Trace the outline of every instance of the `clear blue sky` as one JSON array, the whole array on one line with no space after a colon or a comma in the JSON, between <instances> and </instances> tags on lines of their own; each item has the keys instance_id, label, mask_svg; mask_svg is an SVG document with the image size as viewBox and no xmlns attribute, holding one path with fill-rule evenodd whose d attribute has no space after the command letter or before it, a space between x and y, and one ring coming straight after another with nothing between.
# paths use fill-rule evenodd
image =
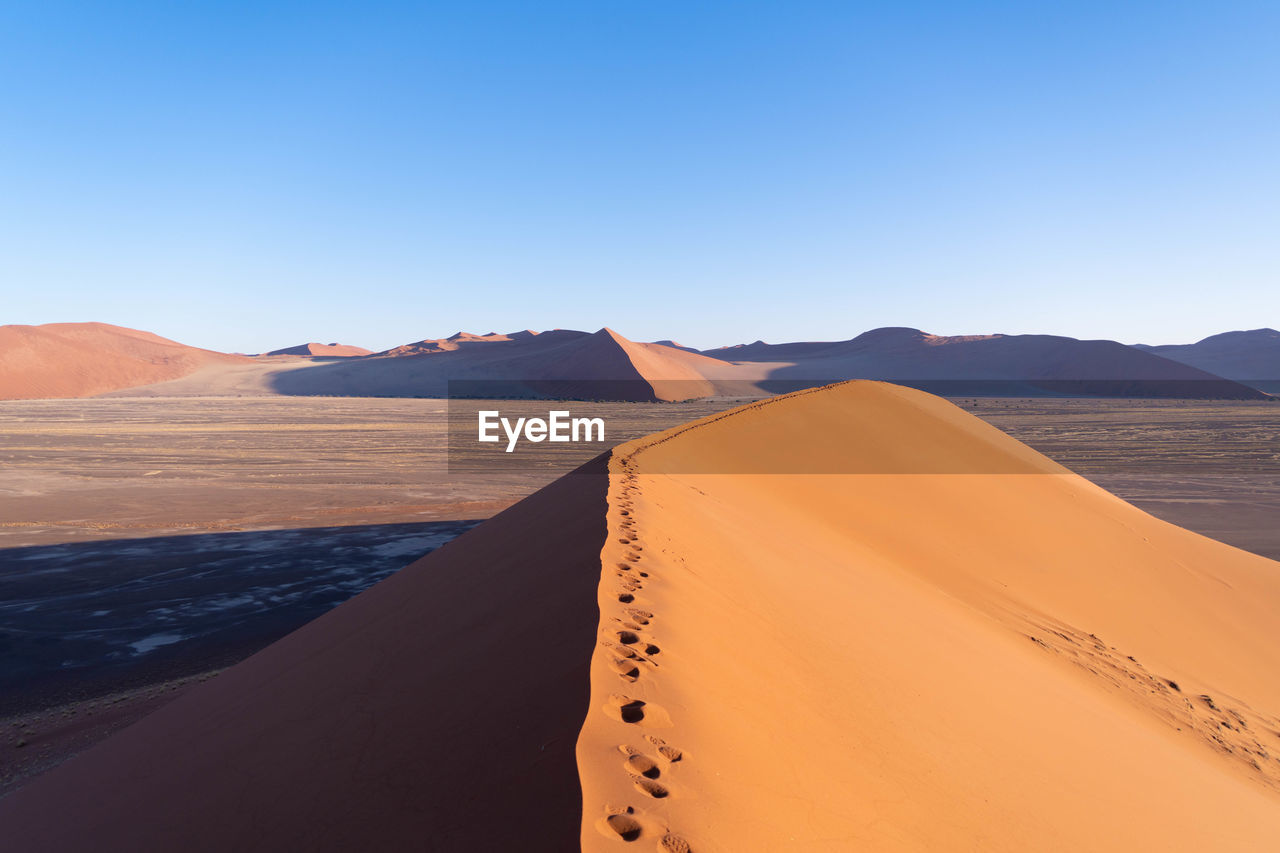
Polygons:
<instances>
[{"instance_id":1,"label":"clear blue sky","mask_svg":"<svg viewBox=\"0 0 1280 853\"><path fill-rule=\"evenodd\" d=\"M0 323L105 320L217 349L257 351L314 339L382 347L456 331L612 327L634 339L672 338L703 347L753 340L842 339L878 325L909 325L940 333L1041 332L1158 343L1183 342L1222 330L1280 324L1280 3L1270 2L722 2L599 0L592 2L62 2L0 3Z\"/></svg>"}]
</instances>

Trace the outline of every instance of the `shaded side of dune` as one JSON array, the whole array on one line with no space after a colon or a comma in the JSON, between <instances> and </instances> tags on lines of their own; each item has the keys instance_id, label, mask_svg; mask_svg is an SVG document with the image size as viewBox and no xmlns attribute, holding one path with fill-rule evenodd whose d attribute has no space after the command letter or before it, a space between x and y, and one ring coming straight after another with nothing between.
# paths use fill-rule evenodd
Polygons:
<instances>
[{"instance_id":1,"label":"shaded side of dune","mask_svg":"<svg viewBox=\"0 0 1280 853\"><path fill-rule=\"evenodd\" d=\"M607 482L602 458L555 483L0 802L0 834L8 851L540 850L561 852L577 846L582 801L573 752L589 690L588 665L599 619L596 608Z\"/></svg>"}]
</instances>

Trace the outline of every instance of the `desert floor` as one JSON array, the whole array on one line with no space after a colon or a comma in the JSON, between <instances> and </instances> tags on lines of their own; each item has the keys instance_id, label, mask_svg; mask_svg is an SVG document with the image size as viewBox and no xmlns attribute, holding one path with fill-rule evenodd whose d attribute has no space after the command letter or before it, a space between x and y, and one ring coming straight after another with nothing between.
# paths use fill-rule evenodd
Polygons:
<instances>
[{"instance_id":1,"label":"desert floor","mask_svg":"<svg viewBox=\"0 0 1280 853\"><path fill-rule=\"evenodd\" d=\"M1272 403L1140 400L1041 399L1037 400L969 399L952 401L1129 502L1162 519L1226 543L1274 559L1280 559L1280 528L1274 523L1280 512L1280 405Z\"/></svg>"}]
</instances>

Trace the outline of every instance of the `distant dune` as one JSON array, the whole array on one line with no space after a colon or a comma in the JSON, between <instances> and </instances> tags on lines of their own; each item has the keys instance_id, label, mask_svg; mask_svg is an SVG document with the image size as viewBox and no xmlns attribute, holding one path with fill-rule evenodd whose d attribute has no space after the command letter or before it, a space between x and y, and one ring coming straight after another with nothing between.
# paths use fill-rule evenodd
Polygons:
<instances>
[{"instance_id":1,"label":"distant dune","mask_svg":"<svg viewBox=\"0 0 1280 853\"><path fill-rule=\"evenodd\" d=\"M667 347L680 350L691 353L700 353L697 349L680 344L672 340L666 339L652 342L654 345Z\"/></svg>"},{"instance_id":2,"label":"distant dune","mask_svg":"<svg viewBox=\"0 0 1280 853\"><path fill-rule=\"evenodd\" d=\"M633 442L571 474L0 802L0 834L19 850L639 850L735 853L760 850L1178 850L1270 850L1280 828L1280 685L1273 676L1280 666L1280 565L1156 520L941 399L887 383L853 382L765 400Z\"/></svg>"},{"instance_id":3,"label":"distant dune","mask_svg":"<svg viewBox=\"0 0 1280 853\"><path fill-rule=\"evenodd\" d=\"M79 396L108 393L127 396L285 395L435 397L454 396L578 398L604 400L671 401L714 396L765 396L855 378L887 380L946 395L1156 397L1218 399L1269 399L1263 391L1179 361L1114 342L1039 335L939 336L908 328L876 329L843 342L756 343L699 352L670 341L640 344L606 327L594 333L562 329L479 334L459 332L446 338L422 340L377 353L346 345L308 343L249 358L193 349L145 333L96 324L0 328L0 393L23 396Z\"/></svg>"},{"instance_id":4,"label":"distant dune","mask_svg":"<svg viewBox=\"0 0 1280 853\"><path fill-rule=\"evenodd\" d=\"M704 356L656 345L632 342L606 327L594 333L567 330L482 336L460 333L447 339L424 341L391 350L378 356L280 374L273 383L278 392L288 394L365 394L381 396L444 396L449 392L449 382L464 383L478 396L543 396L638 400L679 400L711 395L715 390L699 367L720 364Z\"/></svg>"},{"instance_id":5,"label":"distant dune","mask_svg":"<svg viewBox=\"0 0 1280 853\"><path fill-rule=\"evenodd\" d=\"M187 375L204 366L215 364L229 366L249 361L246 357L225 354L191 347L149 333L101 323L59 323L36 326L9 325L0 327L0 399L27 399L85 397L125 388L170 380Z\"/></svg>"},{"instance_id":6,"label":"distant dune","mask_svg":"<svg viewBox=\"0 0 1280 853\"><path fill-rule=\"evenodd\" d=\"M446 338L440 339L426 339L390 349L380 354L397 356L454 351L467 344L519 340L530 338L538 334L530 329L506 334L492 332L481 335L460 331Z\"/></svg>"},{"instance_id":7,"label":"distant dune","mask_svg":"<svg viewBox=\"0 0 1280 853\"><path fill-rule=\"evenodd\" d=\"M1280 392L1280 331L1268 328L1246 331L1234 331L1211 336L1193 344L1153 346L1138 344L1136 348L1271 392Z\"/></svg>"},{"instance_id":8,"label":"distant dune","mask_svg":"<svg viewBox=\"0 0 1280 853\"><path fill-rule=\"evenodd\" d=\"M336 343L324 344L313 342L271 351L265 354L269 356L290 355L328 357L358 357L372 354L372 351L361 347Z\"/></svg>"},{"instance_id":9,"label":"distant dune","mask_svg":"<svg viewBox=\"0 0 1280 853\"><path fill-rule=\"evenodd\" d=\"M1262 393L1208 372L1111 341L1088 341L1049 335L987 335L939 336L908 328L880 328L841 342L806 342L771 345L762 342L704 351L704 355L745 366L756 365L756 375L784 391L789 381L797 386L854 378L876 379L905 383L949 394L985 393L1020 395L1043 393L1076 395L1248 399L1262 399Z\"/></svg>"}]
</instances>

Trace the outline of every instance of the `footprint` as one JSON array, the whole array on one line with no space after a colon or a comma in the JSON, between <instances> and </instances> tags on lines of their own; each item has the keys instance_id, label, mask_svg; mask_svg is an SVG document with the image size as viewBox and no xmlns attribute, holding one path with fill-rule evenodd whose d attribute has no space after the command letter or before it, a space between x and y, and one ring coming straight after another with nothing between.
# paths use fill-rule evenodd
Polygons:
<instances>
[{"instance_id":1,"label":"footprint","mask_svg":"<svg viewBox=\"0 0 1280 853\"><path fill-rule=\"evenodd\" d=\"M668 744L663 738L647 733L644 737L646 741L658 748L659 754L669 762L674 763L681 760L683 755L681 750Z\"/></svg>"},{"instance_id":2,"label":"footprint","mask_svg":"<svg viewBox=\"0 0 1280 853\"><path fill-rule=\"evenodd\" d=\"M649 644L645 646L644 653L650 656L656 655L661 652L660 648L653 644Z\"/></svg>"},{"instance_id":3,"label":"footprint","mask_svg":"<svg viewBox=\"0 0 1280 853\"><path fill-rule=\"evenodd\" d=\"M641 558L639 554L633 553L629 553L625 555L626 559L633 562L638 562Z\"/></svg>"},{"instance_id":4,"label":"footprint","mask_svg":"<svg viewBox=\"0 0 1280 853\"><path fill-rule=\"evenodd\" d=\"M620 656L632 659L640 658L637 652L625 646L614 643L602 643L601 645Z\"/></svg>"},{"instance_id":5,"label":"footprint","mask_svg":"<svg viewBox=\"0 0 1280 853\"><path fill-rule=\"evenodd\" d=\"M658 841L657 850L661 853L691 853L691 847L685 839L677 835L671 834L666 834Z\"/></svg>"},{"instance_id":6,"label":"footprint","mask_svg":"<svg viewBox=\"0 0 1280 853\"><path fill-rule=\"evenodd\" d=\"M638 820L628 814L612 814L600 820L597 824L605 834L620 838L625 841L633 841L639 838L642 832L642 827Z\"/></svg>"},{"instance_id":7,"label":"footprint","mask_svg":"<svg viewBox=\"0 0 1280 853\"><path fill-rule=\"evenodd\" d=\"M668 796L669 792L667 788L659 783L646 778L635 778L633 781L636 788L643 793L651 797L658 799L664 798Z\"/></svg>"},{"instance_id":8,"label":"footprint","mask_svg":"<svg viewBox=\"0 0 1280 853\"><path fill-rule=\"evenodd\" d=\"M628 723L638 723L644 719L645 715L644 709L645 705L643 701L631 699L625 696L615 694L610 697L604 709L607 715L616 720Z\"/></svg>"},{"instance_id":9,"label":"footprint","mask_svg":"<svg viewBox=\"0 0 1280 853\"><path fill-rule=\"evenodd\" d=\"M633 594L627 593L622 593L618 595L617 600L622 603L629 603L633 602L635 598Z\"/></svg>"},{"instance_id":10,"label":"footprint","mask_svg":"<svg viewBox=\"0 0 1280 853\"><path fill-rule=\"evenodd\" d=\"M656 779L660 774L660 769L654 760L638 752L634 752L625 759L624 766L630 773L650 779Z\"/></svg>"},{"instance_id":11,"label":"footprint","mask_svg":"<svg viewBox=\"0 0 1280 853\"><path fill-rule=\"evenodd\" d=\"M629 630L633 631L637 631L641 630L641 625L631 622L621 622L622 627Z\"/></svg>"},{"instance_id":12,"label":"footprint","mask_svg":"<svg viewBox=\"0 0 1280 853\"><path fill-rule=\"evenodd\" d=\"M639 678L640 670L634 661L626 658L615 658L612 664L613 668L623 679L633 682Z\"/></svg>"},{"instance_id":13,"label":"footprint","mask_svg":"<svg viewBox=\"0 0 1280 853\"><path fill-rule=\"evenodd\" d=\"M636 608L628 608L626 611L628 615L635 619L652 619L655 615L651 612Z\"/></svg>"},{"instance_id":14,"label":"footprint","mask_svg":"<svg viewBox=\"0 0 1280 853\"><path fill-rule=\"evenodd\" d=\"M627 630L615 632L619 642L625 645L631 645L639 642L639 637L635 632Z\"/></svg>"}]
</instances>

